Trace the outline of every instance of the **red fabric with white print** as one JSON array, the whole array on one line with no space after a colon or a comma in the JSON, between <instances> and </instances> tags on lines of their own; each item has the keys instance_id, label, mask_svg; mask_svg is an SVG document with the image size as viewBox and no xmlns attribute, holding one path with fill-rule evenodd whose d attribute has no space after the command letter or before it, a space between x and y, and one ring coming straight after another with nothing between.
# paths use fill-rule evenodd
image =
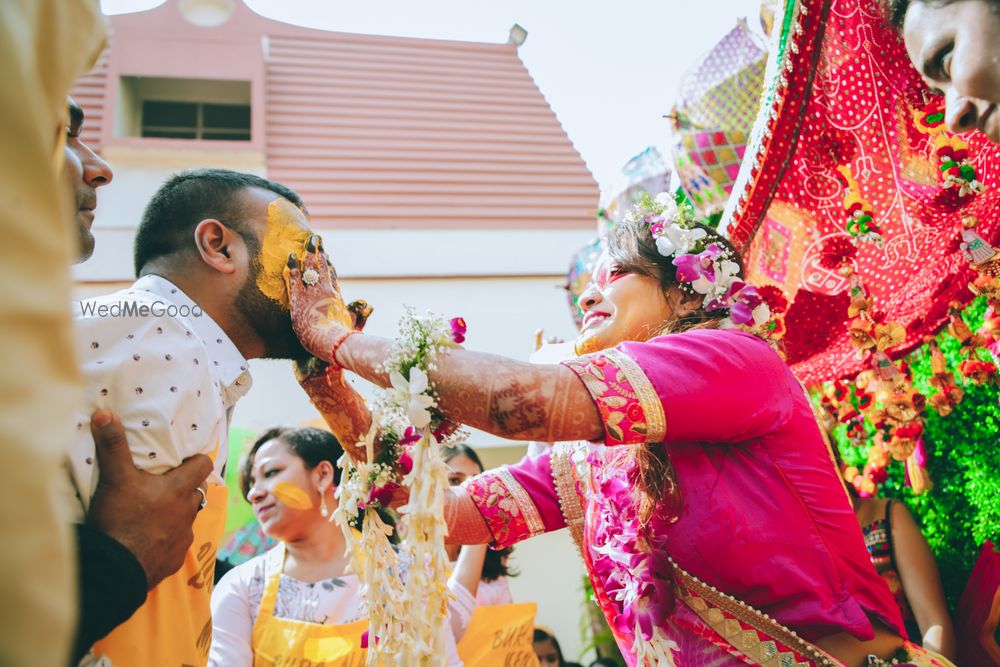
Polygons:
<instances>
[{"instance_id":1,"label":"red fabric with white print","mask_svg":"<svg viewBox=\"0 0 1000 667\"><path fill-rule=\"evenodd\" d=\"M945 188L934 135L921 130L921 122L940 99L930 94L910 63L899 35L885 23L876 0L789 0L785 15L776 17L776 30L784 27L765 88L765 98L724 225L735 244L745 251L749 281L779 286L793 301L786 315L785 353L800 380L809 383L853 375L869 364L857 356L846 333L848 278L819 263L824 242L834 238L849 238L845 181L838 169L848 168L861 197L868 205L884 245L860 241L856 267L885 322L897 322L906 329L905 342L889 350L894 359L910 351L947 323L949 301L967 302L974 296L966 286L975 275L959 248L962 217L978 217L977 232L991 245L1000 243L1000 149L977 131L960 137L968 146L968 162L986 189L982 194L959 194L960 187Z\"/></svg>"}]
</instances>

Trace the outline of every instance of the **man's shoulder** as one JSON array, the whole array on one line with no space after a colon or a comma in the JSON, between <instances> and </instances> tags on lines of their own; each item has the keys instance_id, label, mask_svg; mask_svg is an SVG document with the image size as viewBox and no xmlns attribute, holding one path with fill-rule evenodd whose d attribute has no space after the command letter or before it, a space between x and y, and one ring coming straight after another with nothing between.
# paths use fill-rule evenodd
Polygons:
<instances>
[{"instance_id":1,"label":"man's shoulder","mask_svg":"<svg viewBox=\"0 0 1000 667\"><path fill-rule=\"evenodd\" d=\"M162 333L168 329L186 336L193 336L192 328L187 318L200 315L197 305L179 304L153 292L139 288L133 285L122 290L77 301L73 305L73 313L77 326L117 329L129 328L144 329L149 326L159 327Z\"/></svg>"},{"instance_id":2,"label":"man's shoulder","mask_svg":"<svg viewBox=\"0 0 1000 667\"><path fill-rule=\"evenodd\" d=\"M115 293L77 303L74 321L78 352L83 363L96 359L104 359L106 363L140 354L151 348L159 349L167 361L173 356L191 357L191 364L201 364L207 372L208 361L206 344L196 333L184 313L179 312L176 305L155 294L141 290L123 290Z\"/></svg>"}]
</instances>

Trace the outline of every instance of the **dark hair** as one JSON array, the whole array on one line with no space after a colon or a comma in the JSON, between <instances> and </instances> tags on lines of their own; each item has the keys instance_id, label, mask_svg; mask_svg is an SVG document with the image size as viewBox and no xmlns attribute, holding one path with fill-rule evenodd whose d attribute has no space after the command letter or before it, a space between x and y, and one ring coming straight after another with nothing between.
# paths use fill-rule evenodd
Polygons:
<instances>
[{"instance_id":1,"label":"dark hair","mask_svg":"<svg viewBox=\"0 0 1000 667\"><path fill-rule=\"evenodd\" d=\"M444 461L447 462L458 456L465 456L471 460L479 469L480 473L485 470L483 463L475 450L465 443L459 443L445 446L441 450Z\"/></svg>"},{"instance_id":2,"label":"dark hair","mask_svg":"<svg viewBox=\"0 0 1000 667\"><path fill-rule=\"evenodd\" d=\"M611 228L607 240L608 257L624 270L658 280L664 293L673 288L679 288L673 258L660 254L648 223L623 221ZM634 457L636 463L635 492L641 526L646 526L654 513L661 509L669 512L675 516L679 515L681 499L665 448L661 443L649 443L633 448L624 448L618 455ZM709 312L700 307L672 322L666 322L656 334L677 333L697 328L717 328L726 315L724 310ZM728 251L730 258L740 266L739 277L744 276L744 267L741 255L728 240L706 225L698 224L707 234L706 242L717 244ZM660 499L668 499L666 505Z\"/></svg>"},{"instance_id":3,"label":"dark hair","mask_svg":"<svg viewBox=\"0 0 1000 667\"><path fill-rule=\"evenodd\" d=\"M919 3L929 5L935 7L942 7L955 2L969 0L882 0L882 4L886 19L891 26L898 29L902 29L906 14L911 5ZM986 3L1000 16L1000 0L978 0Z\"/></svg>"},{"instance_id":4,"label":"dark hair","mask_svg":"<svg viewBox=\"0 0 1000 667\"><path fill-rule=\"evenodd\" d=\"M564 666L565 660L560 645L554 635L547 631L538 627L535 627L533 635L533 643L549 641L554 645L559 658L559 664Z\"/></svg>"},{"instance_id":5,"label":"dark hair","mask_svg":"<svg viewBox=\"0 0 1000 667\"><path fill-rule=\"evenodd\" d=\"M886 19L891 27L901 29L907 12L910 5L910 0L883 0L882 4Z\"/></svg>"},{"instance_id":6,"label":"dark hair","mask_svg":"<svg viewBox=\"0 0 1000 667\"><path fill-rule=\"evenodd\" d=\"M340 485L341 470L336 461L345 453L337 438L327 431L315 428L302 428L276 427L268 430L254 442L242 459L239 470L239 485L245 499L248 494L251 486L253 464L256 453L266 442L279 438L286 446L290 452L302 460L307 470L311 470L325 460L333 465L333 475L334 485Z\"/></svg>"},{"instance_id":7,"label":"dark hair","mask_svg":"<svg viewBox=\"0 0 1000 667\"><path fill-rule=\"evenodd\" d=\"M254 237L240 228L247 215L242 194L245 189L258 188L271 191L304 209L301 198L288 187L258 176L224 169L196 169L177 174L169 178L152 197L146 208L136 233L134 248L134 270L138 277L149 261L193 249L192 234L198 223L205 219L214 218L236 231L245 238Z\"/></svg>"},{"instance_id":8,"label":"dark hair","mask_svg":"<svg viewBox=\"0 0 1000 667\"><path fill-rule=\"evenodd\" d=\"M513 551L513 547L509 547L499 550L487 549L480 579L486 582L491 582L503 577L517 577L519 573L508 567L504 561ZM442 457L447 462L460 455L469 458L478 468L481 474L485 468L475 449L464 443L459 443L442 447Z\"/></svg>"}]
</instances>

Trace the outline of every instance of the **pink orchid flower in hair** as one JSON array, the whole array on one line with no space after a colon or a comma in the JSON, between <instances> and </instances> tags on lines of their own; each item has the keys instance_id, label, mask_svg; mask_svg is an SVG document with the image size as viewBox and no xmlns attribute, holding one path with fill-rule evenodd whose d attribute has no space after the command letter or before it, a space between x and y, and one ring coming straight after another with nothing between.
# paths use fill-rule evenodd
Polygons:
<instances>
[{"instance_id":1,"label":"pink orchid flower in hair","mask_svg":"<svg viewBox=\"0 0 1000 667\"><path fill-rule=\"evenodd\" d=\"M708 294L716 280L714 261L722 254L722 248L717 244L712 243L704 251L698 254L686 254L676 257L672 262L677 268L676 277L679 282L691 283L693 289L700 294Z\"/></svg>"},{"instance_id":2,"label":"pink orchid flower in hair","mask_svg":"<svg viewBox=\"0 0 1000 667\"><path fill-rule=\"evenodd\" d=\"M730 311L730 318L734 324L760 326L767 322L770 318L770 309L758 293L756 287L740 281L734 281L723 297L713 300L705 306L709 311L728 307Z\"/></svg>"}]
</instances>

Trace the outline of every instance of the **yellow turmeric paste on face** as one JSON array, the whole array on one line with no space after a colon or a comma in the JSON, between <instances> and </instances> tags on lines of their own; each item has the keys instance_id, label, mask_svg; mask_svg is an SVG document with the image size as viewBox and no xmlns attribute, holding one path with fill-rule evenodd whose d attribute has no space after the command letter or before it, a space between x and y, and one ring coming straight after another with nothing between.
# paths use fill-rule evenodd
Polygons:
<instances>
[{"instance_id":1,"label":"yellow turmeric paste on face","mask_svg":"<svg viewBox=\"0 0 1000 667\"><path fill-rule=\"evenodd\" d=\"M289 482L278 482L274 487L271 492L280 502L290 509L295 510L307 510L312 509L314 505L308 493L304 490L296 485Z\"/></svg>"},{"instance_id":2,"label":"yellow turmeric paste on face","mask_svg":"<svg viewBox=\"0 0 1000 667\"><path fill-rule=\"evenodd\" d=\"M259 259L261 270L257 277L257 286L261 293L280 304L285 309L289 309L289 300L283 271L287 265L289 255L294 252L300 260L305 256L305 245L313 233L303 212L285 198L278 198L268 204L267 221L267 229L261 244Z\"/></svg>"}]
</instances>

